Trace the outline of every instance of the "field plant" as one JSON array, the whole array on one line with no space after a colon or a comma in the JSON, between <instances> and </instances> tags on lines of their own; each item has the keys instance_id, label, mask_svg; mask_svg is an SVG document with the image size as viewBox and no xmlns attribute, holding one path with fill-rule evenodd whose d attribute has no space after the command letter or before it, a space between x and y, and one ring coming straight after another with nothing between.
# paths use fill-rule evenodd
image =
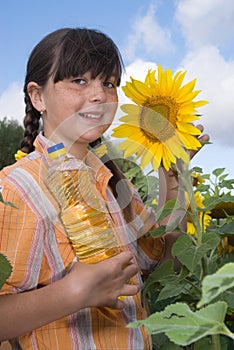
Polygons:
<instances>
[{"instance_id":1,"label":"field plant","mask_svg":"<svg viewBox=\"0 0 234 350\"><path fill-rule=\"evenodd\" d=\"M234 180L228 178L224 168L217 168L210 174L203 174L202 168L194 168L189 170L186 165L179 175L181 179L181 189L185 191L188 199L185 214L187 215L188 229L176 242L173 247L172 254L181 262L181 271L175 274L172 259L161 265L146 279L142 293L149 301L150 316L145 320L132 323L128 327L145 327L148 332L152 334L154 349L169 350L179 349L198 350L202 349L231 350L234 346L234 201L233 190ZM160 210L156 210L157 221L160 226L150 234L155 237L159 237L172 229L179 230L177 224L166 226L160 224L164 218L175 210L182 209L180 204L175 199L166 203Z\"/></svg>"},{"instance_id":2,"label":"field plant","mask_svg":"<svg viewBox=\"0 0 234 350\"><path fill-rule=\"evenodd\" d=\"M10 275L12 271L12 267L6 256L4 256L1 252L0 255L0 290L7 279ZM14 206L12 205L13 204L5 201L4 200L2 196L2 195L0 190L0 202L2 202L6 205Z\"/></svg>"}]
</instances>

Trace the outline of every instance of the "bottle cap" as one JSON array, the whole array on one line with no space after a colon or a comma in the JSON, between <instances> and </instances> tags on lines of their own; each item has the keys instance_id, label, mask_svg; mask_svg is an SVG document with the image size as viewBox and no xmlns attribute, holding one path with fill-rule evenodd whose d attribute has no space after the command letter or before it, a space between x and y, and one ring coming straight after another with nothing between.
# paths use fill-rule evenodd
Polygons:
<instances>
[{"instance_id":1,"label":"bottle cap","mask_svg":"<svg viewBox=\"0 0 234 350\"><path fill-rule=\"evenodd\" d=\"M48 154L50 159L55 159L61 156L66 154L66 150L64 145L63 143L59 143L59 144L54 145L48 148L47 149Z\"/></svg>"}]
</instances>

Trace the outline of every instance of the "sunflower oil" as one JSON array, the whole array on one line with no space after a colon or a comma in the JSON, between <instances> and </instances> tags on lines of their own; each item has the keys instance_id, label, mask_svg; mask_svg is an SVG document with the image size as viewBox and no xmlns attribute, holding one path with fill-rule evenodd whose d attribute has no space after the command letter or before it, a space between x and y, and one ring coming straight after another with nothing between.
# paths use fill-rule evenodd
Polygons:
<instances>
[{"instance_id":1,"label":"sunflower oil","mask_svg":"<svg viewBox=\"0 0 234 350\"><path fill-rule=\"evenodd\" d=\"M48 154L52 164L48 171L47 184L50 190L60 206L61 211L60 216L66 232L76 254L81 262L90 263L96 263L113 256L122 251L122 249L118 242L114 229L110 225L105 212L105 205L103 200L98 193L91 173L91 169L82 162L74 158L67 158L66 153L65 146L61 143L48 148Z\"/></svg>"}]
</instances>

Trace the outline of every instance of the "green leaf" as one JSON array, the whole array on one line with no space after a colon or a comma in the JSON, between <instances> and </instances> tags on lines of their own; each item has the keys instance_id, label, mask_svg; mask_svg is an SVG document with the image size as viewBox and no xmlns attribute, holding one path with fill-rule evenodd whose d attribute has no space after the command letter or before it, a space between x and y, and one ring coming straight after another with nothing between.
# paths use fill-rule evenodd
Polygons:
<instances>
[{"instance_id":1,"label":"green leaf","mask_svg":"<svg viewBox=\"0 0 234 350\"><path fill-rule=\"evenodd\" d=\"M203 201L204 207L202 211L206 211L211 210L218 204L222 202L234 202L234 196L230 195L224 195L222 196L218 196L208 197Z\"/></svg>"},{"instance_id":2,"label":"green leaf","mask_svg":"<svg viewBox=\"0 0 234 350\"><path fill-rule=\"evenodd\" d=\"M1 191L0 192L0 202L3 202L4 204L4 201Z\"/></svg>"},{"instance_id":3,"label":"green leaf","mask_svg":"<svg viewBox=\"0 0 234 350\"><path fill-rule=\"evenodd\" d=\"M169 305L161 312L157 312L148 317L146 320L139 321L129 324L128 327L133 328L144 326L149 333L153 334L164 333L168 336L170 340L179 345L186 346L200 339L209 335L220 334L232 335L229 329L224 325L224 320L227 309L226 303L221 301L194 312L192 311L186 303L178 303Z\"/></svg>"},{"instance_id":4,"label":"green leaf","mask_svg":"<svg viewBox=\"0 0 234 350\"><path fill-rule=\"evenodd\" d=\"M223 174L223 175L219 177L219 181L223 181L228 175L229 174ZM231 181L232 181L232 180L231 179Z\"/></svg>"},{"instance_id":5,"label":"green leaf","mask_svg":"<svg viewBox=\"0 0 234 350\"><path fill-rule=\"evenodd\" d=\"M13 207L17 209L19 208L17 207L12 203L4 200L1 191L0 193L0 202L4 203L5 205Z\"/></svg>"},{"instance_id":6,"label":"green leaf","mask_svg":"<svg viewBox=\"0 0 234 350\"><path fill-rule=\"evenodd\" d=\"M207 253L210 249L211 250L215 249L218 245L220 241L220 239L217 235L212 232L208 232L204 234L202 238L202 245L207 248Z\"/></svg>"},{"instance_id":7,"label":"green leaf","mask_svg":"<svg viewBox=\"0 0 234 350\"><path fill-rule=\"evenodd\" d=\"M176 210L184 210L184 208L182 208L178 200L176 199L172 199L168 201L167 201L164 206L161 209L160 208L156 214L156 221L159 223L166 217Z\"/></svg>"},{"instance_id":8,"label":"green leaf","mask_svg":"<svg viewBox=\"0 0 234 350\"><path fill-rule=\"evenodd\" d=\"M225 168L218 168L212 171L213 176L214 175L217 177L221 175L225 170Z\"/></svg>"},{"instance_id":9,"label":"green leaf","mask_svg":"<svg viewBox=\"0 0 234 350\"><path fill-rule=\"evenodd\" d=\"M144 286L143 292L143 296L150 291L153 287L155 290L155 286L156 284L161 282L161 280L166 279L166 281L168 281L172 278L170 277L175 275L174 271L173 262L172 260L167 260L167 261L155 269L155 270L147 279Z\"/></svg>"},{"instance_id":10,"label":"green leaf","mask_svg":"<svg viewBox=\"0 0 234 350\"><path fill-rule=\"evenodd\" d=\"M154 230L149 232L152 237L157 238L161 236L166 233L166 230L167 226L165 225L161 225Z\"/></svg>"},{"instance_id":11,"label":"green leaf","mask_svg":"<svg viewBox=\"0 0 234 350\"><path fill-rule=\"evenodd\" d=\"M210 186L211 185L200 184L197 189L198 190L201 192L205 192L209 190Z\"/></svg>"},{"instance_id":12,"label":"green leaf","mask_svg":"<svg viewBox=\"0 0 234 350\"><path fill-rule=\"evenodd\" d=\"M222 294L221 298L219 299L226 302L228 306L228 307L232 312L234 315L234 288L227 290L223 293Z\"/></svg>"},{"instance_id":13,"label":"green leaf","mask_svg":"<svg viewBox=\"0 0 234 350\"><path fill-rule=\"evenodd\" d=\"M200 141L200 142L202 146L206 145L213 144L212 142L208 141Z\"/></svg>"},{"instance_id":14,"label":"green leaf","mask_svg":"<svg viewBox=\"0 0 234 350\"><path fill-rule=\"evenodd\" d=\"M179 216L175 221L169 224L165 225L161 225L157 228L154 230L149 232L152 237L157 238L168 232L172 232L176 230L179 231L181 231L179 227L179 222L180 224L181 219Z\"/></svg>"},{"instance_id":15,"label":"green leaf","mask_svg":"<svg viewBox=\"0 0 234 350\"><path fill-rule=\"evenodd\" d=\"M223 182L219 184L220 188L234 189L233 188L234 180L223 180L225 181L221 181Z\"/></svg>"},{"instance_id":16,"label":"green leaf","mask_svg":"<svg viewBox=\"0 0 234 350\"><path fill-rule=\"evenodd\" d=\"M202 297L200 301L197 306L200 308L204 305L209 303L210 302L219 295L225 291L233 287L234 287L234 263L230 262L221 267L217 272L211 275L206 276L203 280L202 285Z\"/></svg>"},{"instance_id":17,"label":"green leaf","mask_svg":"<svg viewBox=\"0 0 234 350\"><path fill-rule=\"evenodd\" d=\"M160 301L174 297L180 296L182 293L186 294L190 293L191 286L185 280L189 273L189 271L183 266L179 274L174 273L173 260L167 260L164 264L160 265L148 278L145 283L143 291L144 296L151 291L155 292L156 290L159 292L156 299L157 303Z\"/></svg>"},{"instance_id":18,"label":"green leaf","mask_svg":"<svg viewBox=\"0 0 234 350\"><path fill-rule=\"evenodd\" d=\"M172 254L178 258L181 263L187 267L193 273L198 264L200 264L201 258L205 256L207 252L215 248L218 244L220 240L215 234L211 233L206 233L203 237L202 245L196 246L189 235L184 235L180 236L174 244L172 250Z\"/></svg>"},{"instance_id":19,"label":"green leaf","mask_svg":"<svg viewBox=\"0 0 234 350\"><path fill-rule=\"evenodd\" d=\"M221 235L234 235L234 221L232 221L228 223L223 225L223 226L212 229L210 230L213 232L217 233Z\"/></svg>"},{"instance_id":20,"label":"green leaf","mask_svg":"<svg viewBox=\"0 0 234 350\"><path fill-rule=\"evenodd\" d=\"M187 294L188 293L186 288L188 285L189 284L181 283L170 283L168 282L163 288L160 292L158 296L157 301L165 300L166 299L183 294Z\"/></svg>"},{"instance_id":21,"label":"green leaf","mask_svg":"<svg viewBox=\"0 0 234 350\"><path fill-rule=\"evenodd\" d=\"M192 172L199 173L201 174L203 171L201 167L196 167L198 166L192 168Z\"/></svg>"},{"instance_id":22,"label":"green leaf","mask_svg":"<svg viewBox=\"0 0 234 350\"><path fill-rule=\"evenodd\" d=\"M0 252L0 290L7 279L10 275L12 271L12 267L10 263L6 257L2 254Z\"/></svg>"},{"instance_id":23,"label":"green leaf","mask_svg":"<svg viewBox=\"0 0 234 350\"><path fill-rule=\"evenodd\" d=\"M209 174L203 174L202 177L203 179L210 180L211 175Z\"/></svg>"}]
</instances>

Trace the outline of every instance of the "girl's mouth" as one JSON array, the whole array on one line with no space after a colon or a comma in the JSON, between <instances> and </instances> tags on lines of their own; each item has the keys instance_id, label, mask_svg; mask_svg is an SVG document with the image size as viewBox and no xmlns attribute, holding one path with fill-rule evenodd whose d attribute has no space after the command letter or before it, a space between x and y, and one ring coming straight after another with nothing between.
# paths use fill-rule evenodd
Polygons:
<instances>
[{"instance_id":1,"label":"girl's mouth","mask_svg":"<svg viewBox=\"0 0 234 350\"><path fill-rule=\"evenodd\" d=\"M85 113L81 113L80 111L79 115L84 118L96 120L100 119L102 116L101 114Z\"/></svg>"}]
</instances>

